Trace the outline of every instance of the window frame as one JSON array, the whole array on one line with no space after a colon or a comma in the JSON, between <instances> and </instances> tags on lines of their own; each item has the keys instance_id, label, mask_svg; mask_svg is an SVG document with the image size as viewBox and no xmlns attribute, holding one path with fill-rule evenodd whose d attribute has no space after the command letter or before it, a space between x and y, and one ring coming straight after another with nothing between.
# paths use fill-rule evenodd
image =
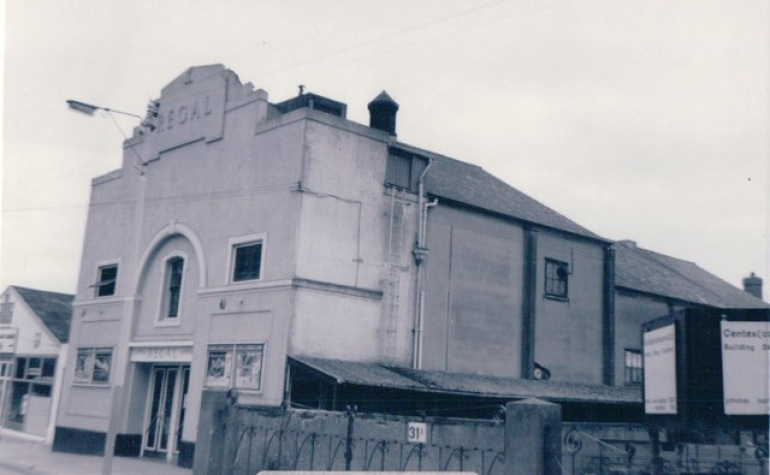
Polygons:
<instances>
[{"instance_id":1,"label":"window frame","mask_svg":"<svg viewBox=\"0 0 770 475\"><path fill-rule=\"evenodd\" d=\"M106 387L111 384L113 370L114 356L114 347L79 347L75 356L74 372L73 377L73 385L80 385ZM97 380L97 369L96 360L100 354L103 358L106 354L109 359L106 371L106 378L102 377ZM85 355L84 365L85 377L78 375L81 365L81 356Z\"/></svg>"},{"instance_id":2,"label":"window frame","mask_svg":"<svg viewBox=\"0 0 770 475\"><path fill-rule=\"evenodd\" d=\"M7 296L3 302L0 302L0 325L11 325L13 322L13 317L15 305L15 302L11 301Z\"/></svg>"},{"instance_id":3,"label":"window frame","mask_svg":"<svg viewBox=\"0 0 770 475\"><path fill-rule=\"evenodd\" d=\"M627 386L639 386L643 384L644 368L643 359L641 350L632 348L624 348L624 384ZM630 357L635 357L638 362L638 365L630 365Z\"/></svg>"},{"instance_id":4,"label":"window frame","mask_svg":"<svg viewBox=\"0 0 770 475\"><path fill-rule=\"evenodd\" d=\"M261 233L229 239L227 275L226 282L230 284L244 284L258 282L264 280L265 260L265 251L267 246L266 233ZM237 250L248 246L257 244L261 244L258 277L249 279L235 279L236 268Z\"/></svg>"},{"instance_id":5,"label":"window frame","mask_svg":"<svg viewBox=\"0 0 770 475\"><path fill-rule=\"evenodd\" d=\"M385 186L407 191L413 191L414 165L414 157L409 154L391 149L388 154L386 166L385 179ZM407 182L405 186L403 183L397 183L395 178L401 178L396 176L395 166L395 162L401 160L405 163L404 168L408 168L406 171L406 180Z\"/></svg>"},{"instance_id":6,"label":"window frame","mask_svg":"<svg viewBox=\"0 0 770 475\"><path fill-rule=\"evenodd\" d=\"M155 326L177 326L181 325L183 310L183 301L185 278L188 268L189 257L185 252L177 250L166 255L162 260L162 266L160 280L160 294L158 311L155 323ZM178 291L178 297L176 316L169 316L170 294L170 287L171 271L170 266L171 262L181 260L182 267Z\"/></svg>"},{"instance_id":7,"label":"window frame","mask_svg":"<svg viewBox=\"0 0 770 475\"><path fill-rule=\"evenodd\" d=\"M116 296L120 269L120 263L116 260L98 262L96 265L96 274L94 283L90 287L94 287L94 298L108 298ZM106 280L102 278L103 270L110 268L115 268L115 277L111 281L106 284L102 284ZM111 288L111 293L101 293L104 287Z\"/></svg>"},{"instance_id":8,"label":"window frame","mask_svg":"<svg viewBox=\"0 0 770 475\"><path fill-rule=\"evenodd\" d=\"M253 343L213 344L208 345L203 386L207 388L246 391L256 393L262 393L263 388L265 360L267 344L263 341ZM239 356L248 352L255 352L259 353L258 364L258 370L254 370L255 362L249 371L252 377L256 371L256 383L251 385L242 383L238 371L245 368L241 366L242 360ZM219 367L216 376L212 376L212 358L215 354L217 358Z\"/></svg>"},{"instance_id":9,"label":"window frame","mask_svg":"<svg viewBox=\"0 0 770 475\"><path fill-rule=\"evenodd\" d=\"M570 265L566 262L551 258L545 258L544 275L544 284L543 293L546 298L564 301L568 301L569 297L569 287ZM554 284L558 286L555 292L553 286ZM563 275L559 275L559 271L563 271Z\"/></svg>"}]
</instances>

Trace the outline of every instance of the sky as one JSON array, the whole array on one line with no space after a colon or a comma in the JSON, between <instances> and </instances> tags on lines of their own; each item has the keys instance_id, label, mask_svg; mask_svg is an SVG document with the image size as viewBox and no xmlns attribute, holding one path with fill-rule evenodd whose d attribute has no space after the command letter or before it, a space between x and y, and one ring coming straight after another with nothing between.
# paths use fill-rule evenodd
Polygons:
<instances>
[{"instance_id":1,"label":"sky","mask_svg":"<svg viewBox=\"0 0 770 475\"><path fill-rule=\"evenodd\" d=\"M91 117L69 110L64 102L69 98L144 116L147 103L160 95L160 89L191 66L220 63L266 92L273 103L295 96L301 83L307 90L348 104L348 119L368 125L367 103L385 89L399 104L398 140L477 165L604 238L637 240L638 246L693 262L736 286L752 271L765 278L765 300L770 277L770 3L765 0L717 1L387 0L217 0L58 0L5 0L2 90L2 176L0 194L0 287L18 285L63 292L75 292L92 178L121 167L122 140L138 122L133 117L101 113Z\"/></svg>"}]
</instances>

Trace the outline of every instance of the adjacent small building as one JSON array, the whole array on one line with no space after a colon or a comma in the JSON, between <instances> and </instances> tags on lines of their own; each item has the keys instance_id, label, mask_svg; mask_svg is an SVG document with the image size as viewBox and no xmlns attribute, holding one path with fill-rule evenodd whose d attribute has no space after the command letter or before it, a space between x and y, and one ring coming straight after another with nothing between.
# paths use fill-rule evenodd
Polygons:
<instances>
[{"instance_id":1,"label":"adjacent small building","mask_svg":"<svg viewBox=\"0 0 770 475\"><path fill-rule=\"evenodd\" d=\"M642 358L640 332L641 324L684 308L751 309L768 309L770 305L761 300L762 280L753 275L743 281L749 283L743 291L705 270L694 263L642 248L635 241L623 240L615 244L616 254L615 298L617 321L616 360L624 363L616 368L616 380L630 385L642 383Z\"/></svg>"},{"instance_id":2,"label":"adjacent small building","mask_svg":"<svg viewBox=\"0 0 770 475\"><path fill-rule=\"evenodd\" d=\"M66 361L74 295L46 291L17 286L9 286L0 296L0 426L44 438L50 444L53 440L54 430Z\"/></svg>"}]
</instances>

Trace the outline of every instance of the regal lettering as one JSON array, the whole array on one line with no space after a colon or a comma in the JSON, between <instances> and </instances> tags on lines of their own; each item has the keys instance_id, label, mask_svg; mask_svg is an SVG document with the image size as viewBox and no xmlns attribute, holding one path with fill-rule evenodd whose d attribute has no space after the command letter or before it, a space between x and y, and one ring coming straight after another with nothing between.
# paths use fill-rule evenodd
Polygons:
<instances>
[{"instance_id":1,"label":"regal lettering","mask_svg":"<svg viewBox=\"0 0 770 475\"><path fill-rule=\"evenodd\" d=\"M200 120L213 113L213 110L209 95L202 98L195 99L190 102L167 109L163 113L159 114L156 120L156 133L162 133L171 130L176 126L181 126L193 123Z\"/></svg>"}]
</instances>

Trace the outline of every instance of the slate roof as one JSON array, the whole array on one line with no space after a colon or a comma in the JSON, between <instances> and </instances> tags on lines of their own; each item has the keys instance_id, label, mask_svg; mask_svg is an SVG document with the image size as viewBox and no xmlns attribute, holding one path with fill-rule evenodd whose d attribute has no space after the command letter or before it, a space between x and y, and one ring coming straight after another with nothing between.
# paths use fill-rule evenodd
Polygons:
<instances>
[{"instance_id":1,"label":"slate roof","mask_svg":"<svg viewBox=\"0 0 770 475\"><path fill-rule=\"evenodd\" d=\"M571 383L555 381L533 381L510 378L414 369L388 366L378 363L353 362L292 355L292 359L332 378L339 384L347 384L440 393L504 399L515 399L538 398L551 401L579 403L634 404L641 403L641 387L617 387Z\"/></svg>"},{"instance_id":2,"label":"slate roof","mask_svg":"<svg viewBox=\"0 0 770 475\"><path fill-rule=\"evenodd\" d=\"M59 293L16 286L12 286L58 340L62 343L68 342L70 330L72 314L72 303L75 296L70 294Z\"/></svg>"},{"instance_id":3,"label":"slate roof","mask_svg":"<svg viewBox=\"0 0 770 475\"><path fill-rule=\"evenodd\" d=\"M425 181L427 193L435 197L442 198L530 223L609 243L611 241L601 237L506 183L478 166L408 146L403 147L432 159L433 163L426 176Z\"/></svg>"},{"instance_id":4,"label":"slate roof","mask_svg":"<svg viewBox=\"0 0 770 475\"><path fill-rule=\"evenodd\" d=\"M770 308L770 305L744 291L729 284L693 263L637 247L634 243L627 241L619 241L616 247L616 287L660 296L688 303L719 308Z\"/></svg>"}]
</instances>

